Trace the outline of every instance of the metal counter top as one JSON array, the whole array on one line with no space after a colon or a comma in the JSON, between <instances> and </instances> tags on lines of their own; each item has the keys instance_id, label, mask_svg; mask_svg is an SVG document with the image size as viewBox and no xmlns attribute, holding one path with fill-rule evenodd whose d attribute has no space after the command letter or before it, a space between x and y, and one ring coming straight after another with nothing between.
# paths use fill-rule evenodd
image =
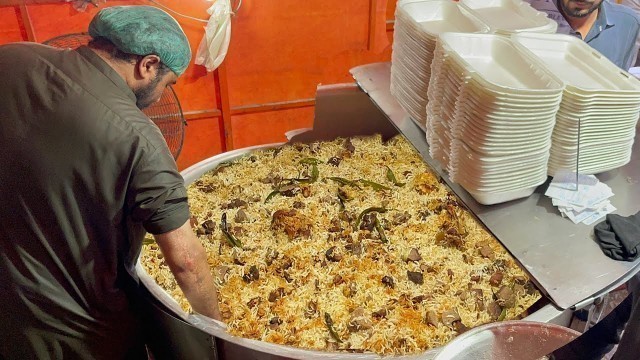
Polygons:
<instances>
[{"instance_id":1,"label":"metal counter top","mask_svg":"<svg viewBox=\"0 0 640 360\"><path fill-rule=\"evenodd\" d=\"M362 90L366 92L391 121L415 147L421 154L426 162L434 168L468 207L530 273L541 288L557 306L563 309L574 307L579 308L591 302L594 298L607 293L629 279L640 270L640 258L633 262L614 261L603 254L594 239L593 225L575 224L563 217L544 194L549 182L542 185L530 197L490 206L480 205L459 185L451 182L447 175L430 156L424 131L405 112L390 93L390 63L376 63L353 68L351 73ZM636 140L630 163L618 169L596 175L598 179L612 188L615 195L609 200L618 209L616 213L625 216L634 214L640 210L640 144Z\"/></svg>"}]
</instances>

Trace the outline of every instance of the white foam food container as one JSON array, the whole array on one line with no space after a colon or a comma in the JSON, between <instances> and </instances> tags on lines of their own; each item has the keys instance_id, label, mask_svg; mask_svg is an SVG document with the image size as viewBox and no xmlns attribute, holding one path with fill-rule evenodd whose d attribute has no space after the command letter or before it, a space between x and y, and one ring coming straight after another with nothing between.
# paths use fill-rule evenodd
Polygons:
<instances>
[{"instance_id":1,"label":"white foam food container","mask_svg":"<svg viewBox=\"0 0 640 360\"><path fill-rule=\"evenodd\" d=\"M458 156L453 157L453 163L460 165L464 165L470 169L478 171L484 171L490 173L501 173L511 171L532 171L547 163L547 154L539 154L533 155L525 153L517 153L496 157L489 158L495 161L484 161L487 159L486 155L478 153L467 146L462 146L456 142L462 140L456 139L452 146L452 153ZM467 152L473 153L473 155L466 153ZM550 146L544 146L548 149ZM529 153L535 152L531 150Z\"/></svg>"},{"instance_id":2,"label":"white foam food container","mask_svg":"<svg viewBox=\"0 0 640 360\"><path fill-rule=\"evenodd\" d=\"M464 32L468 33L481 32L489 32L489 27L478 20L466 9L459 7L456 3L449 0L400 0L397 4L397 8L412 18L419 27L434 37L443 32Z\"/></svg>"},{"instance_id":3,"label":"white foam food container","mask_svg":"<svg viewBox=\"0 0 640 360\"><path fill-rule=\"evenodd\" d=\"M473 132L477 132L483 136L490 138L497 138L502 137L504 133L514 136L528 136L534 133L544 132L546 131L550 133L553 131L554 127L553 123L543 126L536 125L532 126L524 122L514 122L507 124L495 124L487 123L481 119L472 119L463 116L459 118L456 118L456 122L451 129L456 130L458 125L459 126L469 127Z\"/></svg>"},{"instance_id":4,"label":"white foam food container","mask_svg":"<svg viewBox=\"0 0 640 360\"><path fill-rule=\"evenodd\" d=\"M485 192L479 191L467 190L472 197L479 203L483 205L491 205L528 197L533 194L533 193L538 186L542 184L546 181L546 176L545 179L538 184L534 186L528 188L502 192Z\"/></svg>"},{"instance_id":5,"label":"white foam food container","mask_svg":"<svg viewBox=\"0 0 640 360\"><path fill-rule=\"evenodd\" d=\"M488 118L484 116L480 117L470 115L464 112L463 107L460 107L461 111L457 113L454 124L451 128L454 129L459 124L473 126L479 130L490 133L497 130L508 130L513 131L516 133L520 132L549 130L553 129L555 121L555 117L552 115L539 122L528 121L526 118L520 121L519 119L511 120L505 119L504 121L494 120Z\"/></svg>"},{"instance_id":6,"label":"white foam food container","mask_svg":"<svg viewBox=\"0 0 640 360\"><path fill-rule=\"evenodd\" d=\"M529 109L540 109L560 106L561 97L556 95L552 97L542 98L533 96L529 97L520 97L503 95L499 95L494 92L489 93L470 85L472 84L465 84L462 89L465 95L486 105L512 107L525 107Z\"/></svg>"},{"instance_id":7,"label":"white foam food container","mask_svg":"<svg viewBox=\"0 0 640 360\"><path fill-rule=\"evenodd\" d=\"M546 33L555 33L557 29L557 23L553 20L548 18L546 13L538 11L522 0L460 0L461 6L468 9L491 29L491 32L505 34L515 33L524 31Z\"/></svg>"},{"instance_id":8,"label":"white foam food container","mask_svg":"<svg viewBox=\"0 0 640 360\"><path fill-rule=\"evenodd\" d=\"M618 151L620 152L610 153L606 154L601 152L593 153L584 156L580 155L580 162L581 166L602 167L608 166L612 163L616 163L626 159L631 155L631 151ZM563 159L559 160L554 157L550 157L548 162L552 165L565 164L575 164L575 155L571 156L567 156Z\"/></svg>"},{"instance_id":9,"label":"white foam food container","mask_svg":"<svg viewBox=\"0 0 640 360\"><path fill-rule=\"evenodd\" d=\"M620 125L620 122L637 120L638 116L638 111L632 111L623 113L612 111L592 111L580 113L564 110L566 109L558 109L557 117L573 121L577 123L579 118L582 124L589 124L590 121L604 124L613 125L613 127Z\"/></svg>"},{"instance_id":10,"label":"white foam food container","mask_svg":"<svg viewBox=\"0 0 640 360\"><path fill-rule=\"evenodd\" d=\"M471 188L472 185L475 189L487 189L491 187L495 189L506 189L507 187L520 186L523 184L528 187L534 184L529 181L532 179L539 179L542 177L547 175L547 168L546 163L534 171L524 171L515 173L490 173L483 171L477 173L482 175L478 176L470 170L464 172L464 174L461 174L457 177L463 177Z\"/></svg>"},{"instance_id":11,"label":"white foam food container","mask_svg":"<svg viewBox=\"0 0 640 360\"><path fill-rule=\"evenodd\" d=\"M629 152L616 157L609 157L601 159L580 159L579 172L589 171L593 173L610 170L614 168L613 165L621 166L629 162L631 155ZM553 170L564 168L574 169L575 172L576 164L575 158L571 161L558 161L550 158L548 164L548 174L554 173Z\"/></svg>"},{"instance_id":12,"label":"white foam food container","mask_svg":"<svg viewBox=\"0 0 640 360\"><path fill-rule=\"evenodd\" d=\"M504 189L507 187L512 188L519 185L521 186L526 183L526 187L534 185L530 182L532 178L537 179L547 172L547 163L546 158L545 161L530 165L528 169L523 168L516 171L505 169L477 169L467 168L466 164L456 162L452 160L449 167L451 180L457 182L462 178L467 178L466 188L474 186L477 190L479 186L483 186L485 191L489 191L488 187L492 187L495 189Z\"/></svg>"},{"instance_id":13,"label":"white foam food container","mask_svg":"<svg viewBox=\"0 0 640 360\"><path fill-rule=\"evenodd\" d=\"M590 111L595 112L599 111L606 112L613 115L631 115L631 113L638 112L640 111L640 107L636 106L606 106L595 104L592 105L588 104L577 104L566 102L561 103L559 110L563 110L577 116L584 115L583 113Z\"/></svg>"},{"instance_id":14,"label":"white foam food container","mask_svg":"<svg viewBox=\"0 0 640 360\"><path fill-rule=\"evenodd\" d=\"M566 88L563 94L563 98L570 102L574 103L597 104L616 105L614 106L622 105L631 106L637 104L637 97L632 94L628 95L624 94L614 94L606 93L587 95L578 94L572 92L570 88Z\"/></svg>"},{"instance_id":15,"label":"white foam food container","mask_svg":"<svg viewBox=\"0 0 640 360\"><path fill-rule=\"evenodd\" d=\"M543 141L539 144L531 145L533 144L528 144L519 146L514 144L510 146L506 145L502 146L503 147L486 145L480 146L464 138L454 140L457 141L461 141L465 142L465 145L478 156L497 158L508 158L510 162L515 156L531 153L543 148L550 148L551 140L547 140ZM547 157L547 154L538 155L538 159L543 159ZM456 151L456 155L462 156L459 151ZM478 163L479 166L482 163Z\"/></svg>"},{"instance_id":16,"label":"white foam food container","mask_svg":"<svg viewBox=\"0 0 640 360\"><path fill-rule=\"evenodd\" d=\"M518 142L512 140L511 142L491 142L481 138L473 137L462 137L461 139L470 147L477 152L490 153L488 154L499 156L503 154L507 155L516 152L534 151L542 147L548 146L550 139L529 140L529 139ZM505 140L509 140L508 136Z\"/></svg>"},{"instance_id":17,"label":"white foam food container","mask_svg":"<svg viewBox=\"0 0 640 360\"><path fill-rule=\"evenodd\" d=\"M529 170L523 170L518 172L494 171L464 169L466 170L461 172L449 173L457 180L465 179L464 185L466 189L473 188L471 189L486 191L494 190L499 192L509 189L511 190L517 187L527 187L532 186L543 177L547 176L547 161L533 169ZM464 166L462 163L456 166Z\"/></svg>"},{"instance_id":18,"label":"white foam food container","mask_svg":"<svg viewBox=\"0 0 640 360\"><path fill-rule=\"evenodd\" d=\"M614 138L623 135L631 134L635 132L635 128L637 123L637 119L634 121L619 127L605 126L592 126L588 128L580 128L580 133L581 137L588 138L591 136L603 138ZM566 127L554 129L554 135L559 136L566 136L577 137L578 133L578 126L566 126Z\"/></svg>"},{"instance_id":19,"label":"white foam food container","mask_svg":"<svg viewBox=\"0 0 640 360\"><path fill-rule=\"evenodd\" d=\"M625 95L640 97L640 81L629 73L620 69L609 60L582 40L569 35L555 34L522 33L512 35L513 42L526 53L532 54L545 64L553 74L567 85L567 90L575 94L600 96L609 93L616 96Z\"/></svg>"},{"instance_id":20,"label":"white foam food container","mask_svg":"<svg viewBox=\"0 0 640 360\"><path fill-rule=\"evenodd\" d=\"M438 33L445 31L480 32L489 32L488 27L450 0L402 0L397 3L396 14L396 30L394 34L391 74L391 91L401 105L413 119L426 126L427 122L426 107L429 101L427 91L431 76L431 66Z\"/></svg>"},{"instance_id":21,"label":"white foam food container","mask_svg":"<svg viewBox=\"0 0 640 360\"><path fill-rule=\"evenodd\" d=\"M459 183L468 191L473 192L492 192L497 193L527 188L538 185L546 180L547 176L546 172L544 171L535 176L531 176L521 181L517 181L510 184L490 185L492 184L477 184L465 174L458 179Z\"/></svg>"},{"instance_id":22,"label":"white foam food container","mask_svg":"<svg viewBox=\"0 0 640 360\"><path fill-rule=\"evenodd\" d=\"M509 39L498 35L484 34L444 33L439 36L439 40L450 57L469 73L471 77L479 86L508 93L551 95L561 93L564 88L563 84L550 74L542 64L522 54Z\"/></svg>"},{"instance_id":23,"label":"white foam food container","mask_svg":"<svg viewBox=\"0 0 640 360\"><path fill-rule=\"evenodd\" d=\"M600 159L580 159L579 171L582 172L583 169L609 169L612 164L625 164L628 162L631 155L629 153L625 153L618 156L612 156ZM575 159L572 161L564 161L566 162L555 161L555 159L549 159L549 166L556 168L562 168L566 167L575 169Z\"/></svg>"},{"instance_id":24,"label":"white foam food container","mask_svg":"<svg viewBox=\"0 0 640 360\"><path fill-rule=\"evenodd\" d=\"M467 141L467 139L474 138L487 144L491 144L497 146L503 145L506 146L511 146L520 142L538 142L549 141L551 135L551 130L540 130L536 129L523 131L519 132L515 132L509 129L497 131L489 131L466 124L459 124L451 131L454 137Z\"/></svg>"},{"instance_id":25,"label":"white foam food container","mask_svg":"<svg viewBox=\"0 0 640 360\"><path fill-rule=\"evenodd\" d=\"M518 90L511 93L505 93L501 91L496 91L488 85L486 81L478 81L475 76L471 75L470 78L461 83L461 87L466 90L469 89L478 97L483 99L483 102L493 102L497 101L508 102L513 104L520 103L527 103L541 105L545 104L548 105L559 104L561 99L561 92L555 91L543 94L538 91L538 94L534 93L526 93L526 90Z\"/></svg>"},{"instance_id":26,"label":"white foam food container","mask_svg":"<svg viewBox=\"0 0 640 360\"><path fill-rule=\"evenodd\" d=\"M496 168L484 168L473 166L472 168L471 164L457 163L458 166L465 166L464 173L472 178L479 183L494 183L497 181L501 182L505 181L508 182L512 179L519 181L522 180L526 180L526 177L537 176L541 172L546 173L546 168L547 160L545 159L536 163L536 166L530 162L524 163L512 163L512 169Z\"/></svg>"},{"instance_id":27,"label":"white foam food container","mask_svg":"<svg viewBox=\"0 0 640 360\"><path fill-rule=\"evenodd\" d=\"M602 147L600 147L600 151L597 147L592 151L583 155L581 150L580 159L580 164L589 163L593 165L606 165L611 162L628 157L632 151L625 149L618 151L613 151L609 153L604 153ZM555 157L557 156L550 156L548 162L558 164L575 163L576 154L571 155L563 155L561 160Z\"/></svg>"},{"instance_id":28,"label":"white foam food container","mask_svg":"<svg viewBox=\"0 0 640 360\"><path fill-rule=\"evenodd\" d=\"M514 162L525 161L533 161L547 157L548 152L551 144L548 144L534 151L530 151L518 153L515 149L513 155L493 156L489 154L485 154L475 151L470 148L460 139L454 139L452 142L452 151L453 157L464 156L471 160L475 161L481 165L507 165Z\"/></svg>"},{"instance_id":29,"label":"white foam food container","mask_svg":"<svg viewBox=\"0 0 640 360\"><path fill-rule=\"evenodd\" d=\"M598 162L594 165L586 163L581 160L579 167L579 173L587 175L596 174L612 170L620 167L625 165L629 163L631 155L614 162L609 161L604 163ZM560 165L553 164L550 159L548 170L548 174L554 174L561 170L565 170L569 169L575 171L576 166L574 161L573 163Z\"/></svg>"},{"instance_id":30,"label":"white foam food container","mask_svg":"<svg viewBox=\"0 0 640 360\"><path fill-rule=\"evenodd\" d=\"M627 136L619 139L606 141L597 140L593 142L584 143L581 138L580 149L580 155L585 156L591 153L598 157L598 152L603 152L630 151L634 140L634 136ZM576 141L568 141L560 139L555 139L553 146L566 154L577 155L577 145Z\"/></svg>"},{"instance_id":31,"label":"white foam food container","mask_svg":"<svg viewBox=\"0 0 640 360\"><path fill-rule=\"evenodd\" d=\"M513 189L533 186L542 178L547 176L545 167L542 171L535 174L529 174L522 177L518 180L511 176L503 179L497 178L495 182L488 182L480 183L476 182L468 172L460 176L462 182L467 189L486 191L484 192L493 191L500 192Z\"/></svg>"},{"instance_id":32,"label":"white foam food container","mask_svg":"<svg viewBox=\"0 0 640 360\"><path fill-rule=\"evenodd\" d=\"M631 152L631 150L625 147L609 148L600 144L599 146L590 147L589 150L580 150L580 162L588 161L594 163L598 162L604 165L609 162L628 156ZM574 163L577 153L562 150L559 155L555 153L553 157L549 156L549 160L558 163L565 163L569 162Z\"/></svg>"},{"instance_id":33,"label":"white foam food container","mask_svg":"<svg viewBox=\"0 0 640 360\"><path fill-rule=\"evenodd\" d=\"M485 101L478 99L473 96L468 96L462 95L458 100L456 106L465 106L474 113L482 115L493 115L489 117L500 117L502 116L518 118L525 118L530 119L554 116L559 109L559 104L551 104L547 106L518 106L505 102L505 103Z\"/></svg>"},{"instance_id":34,"label":"white foam food container","mask_svg":"<svg viewBox=\"0 0 640 360\"><path fill-rule=\"evenodd\" d=\"M581 132L580 137L581 143L601 141L613 142L618 140L623 139L633 138L635 134L635 128L630 129L624 129L610 134L608 131L596 131L585 133ZM578 140L577 132L554 132L553 137L554 141L562 141L570 143L574 143Z\"/></svg>"},{"instance_id":35,"label":"white foam food container","mask_svg":"<svg viewBox=\"0 0 640 360\"><path fill-rule=\"evenodd\" d=\"M470 184L465 186L464 180L459 183L466 188L468 192L473 193L477 192L486 193L490 193L495 194L503 192L514 191L520 190L520 189L532 187L544 182L547 178L546 174L537 179L539 181L533 181L512 186L512 187L499 188L489 187L476 187Z\"/></svg>"},{"instance_id":36,"label":"white foam food container","mask_svg":"<svg viewBox=\"0 0 640 360\"><path fill-rule=\"evenodd\" d=\"M604 139L613 141L631 136L635 133L635 126L628 126L624 128L612 130L604 129L590 129L587 131L581 131L579 138L590 141L594 139ZM560 130L558 131L554 131L553 135L555 138L567 141L572 141L577 140L577 130Z\"/></svg>"}]
</instances>

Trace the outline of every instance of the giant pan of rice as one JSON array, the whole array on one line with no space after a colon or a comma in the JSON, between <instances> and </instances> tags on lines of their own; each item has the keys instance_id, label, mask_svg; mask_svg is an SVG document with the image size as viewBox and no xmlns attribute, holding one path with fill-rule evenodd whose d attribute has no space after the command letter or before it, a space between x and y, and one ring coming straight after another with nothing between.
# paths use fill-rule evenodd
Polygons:
<instances>
[{"instance_id":1,"label":"giant pan of rice","mask_svg":"<svg viewBox=\"0 0 640 360\"><path fill-rule=\"evenodd\" d=\"M426 165L412 146L400 135L384 143L379 135L305 144L293 144L251 152L230 162L222 163L188 186L193 227L208 253L208 260L217 282L221 312L229 335L299 348L335 352L366 352L384 355L417 354L441 346L468 329L491 322L521 318L541 296L517 263L492 235L466 210L455 196ZM140 262L145 271L187 312L192 311L154 243L144 246Z\"/></svg>"}]
</instances>

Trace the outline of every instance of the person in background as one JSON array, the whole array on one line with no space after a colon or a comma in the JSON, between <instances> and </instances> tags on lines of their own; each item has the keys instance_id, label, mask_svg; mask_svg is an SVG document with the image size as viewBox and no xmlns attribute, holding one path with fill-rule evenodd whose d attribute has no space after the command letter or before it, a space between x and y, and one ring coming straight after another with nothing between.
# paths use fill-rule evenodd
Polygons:
<instances>
[{"instance_id":1,"label":"person in background","mask_svg":"<svg viewBox=\"0 0 640 360\"><path fill-rule=\"evenodd\" d=\"M572 35L582 39L623 70L627 70L635 64L638 48L636 41L640 32L640 16L627 7L605 0L525 0L533 7L540 11L547 13L550 18L558 22L558 32Z\"/></svg>"},{"instance_id":2,"label":"person in background","mask_svg":"<svg viewBox=\"0 0 640 360\"><path fill-rule=\"evenodd\" d=\"M640 15L640 0L621 0L619 3L622 5L626 6L633 10L638 14ZM634 66L636 67L640 66L640 58L636 55L636 60ZM636 46L639 50L638 54L639 52L640 54L640 35L636 41Z\"/></svg>"},{"instance_id":3,"label":"person in background","mask_svg":"<svg viewBox=\"0 0 640 360\"><path fill-rule=\"evenodd\" d=\"M139 282L135 267L146 231L153 235L178 283L196 312L219 319L216 289L204 249L191 229L189 208L183 179L160 131L140 110L156 102L168 84L174 84L190 63L191 52L187 38L177 22L164 11L148 6L120 6L102 9L91 21L89 32L93 39L88 46L73 50L62 50L32 43L17 43L0 46L0 146L0 338L0 359L147 359L141 331Z\"/></svg>"}]
</instances>

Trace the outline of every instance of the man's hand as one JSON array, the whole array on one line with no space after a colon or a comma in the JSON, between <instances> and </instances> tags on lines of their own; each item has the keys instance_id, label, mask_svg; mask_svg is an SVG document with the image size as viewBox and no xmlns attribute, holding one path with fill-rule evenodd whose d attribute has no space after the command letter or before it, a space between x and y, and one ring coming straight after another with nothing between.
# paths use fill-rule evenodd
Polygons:
<instances>
[{"instance_id":1,"label":"man's hand","mask_svg":"<svg viewBox=\"0 0 640 360\"><path fill-rule=\"evenodd\" d=\"M191 229L189 220L179 228L167 233L155 235L156 241L179 285L195 312L221 321L214 280L209 267L205 251L200 242Z\"/></svg>"}]
</instances>

